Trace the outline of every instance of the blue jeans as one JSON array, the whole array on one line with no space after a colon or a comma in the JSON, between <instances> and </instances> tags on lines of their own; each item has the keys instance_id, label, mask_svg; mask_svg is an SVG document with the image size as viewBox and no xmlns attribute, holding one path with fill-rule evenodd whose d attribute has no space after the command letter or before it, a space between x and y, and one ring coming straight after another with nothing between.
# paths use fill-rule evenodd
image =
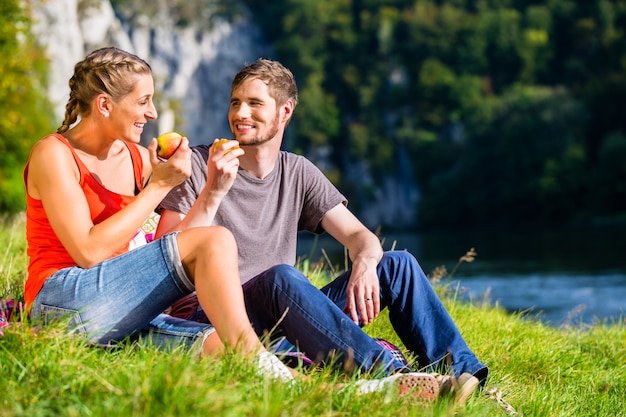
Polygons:
<instances>
[{"instance_id":1,"label":"blue jeans","mask_svg":"<svg viewBox=\"0 0 626 417\"><path fill-rule=\"evenodd\" d=\"M272 341L283 337L312 360L317 363L329 360L333 366L338 366L351 371L375 371L387 374L407 370L404 365L353 322L349 317L297 269L288 265L277 265L243 284L243 289L247 312L254 328L258 335L262 336L271 331Z\"/></svg>"},{"instance_id":2,"label":"blue jeans","mask_svg":"<svg viewBox=\"0 0 626 417\"><path fill-rule=\"evenodd\" d=\"M196 340L202 339L215 330L211 325L175 318L161 313L174 302L194 290L194 286L185 273L179 255L175 233L86 269L77 266L61 269L47 279L32 305L31 318L46 323L53 319L67 320L71 332L82 334L92 343L105 346L127 339L142 340L160 347L191 346Z\"/></svg>"},{"instance_id":3,"label":"blue jeans","mask_svg":"<svg viewBox=\"0 0 626 417\"><path fill-rule=\"evenodd\" d=\"M248 314L258 334L276 327L280 336L284 336L312 359L325 358L333 349L341 353L340 359L353 358L358 368L367 370L380 369L387 375L402 369L402 365L394 359L344 313L347 283L351 272L345 272L320 290L315 287L296 268L285 265L273 267L243 285ZM380 286L381 308L388 307L391 324L406 347L417 355L420 368L430 370L441 370L445 365L445 358L450 352L452 373L457 376L466 372L473 374L483 381L487 378L488 368L480 362L469 348L416 260L410 253L403 251L386 251L378 267Z\"/></svg>"}]
</instances>

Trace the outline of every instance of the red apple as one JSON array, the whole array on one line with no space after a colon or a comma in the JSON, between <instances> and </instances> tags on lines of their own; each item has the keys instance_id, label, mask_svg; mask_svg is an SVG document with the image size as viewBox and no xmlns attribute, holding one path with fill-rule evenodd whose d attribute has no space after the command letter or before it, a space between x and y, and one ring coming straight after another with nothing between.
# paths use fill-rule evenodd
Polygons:
<instances>
[{"instance_id":1,"label":"red apple","mask_svg":"<svg viewBox=\"0 0 626 417\"><path fill-rule=\"evenodd\" d=\"M157 137L157 155L161 158L166 160L169 159L180 145L181 144L182 136L175 132L167 132L162 134Z\"/></svg>"}]
</instances>

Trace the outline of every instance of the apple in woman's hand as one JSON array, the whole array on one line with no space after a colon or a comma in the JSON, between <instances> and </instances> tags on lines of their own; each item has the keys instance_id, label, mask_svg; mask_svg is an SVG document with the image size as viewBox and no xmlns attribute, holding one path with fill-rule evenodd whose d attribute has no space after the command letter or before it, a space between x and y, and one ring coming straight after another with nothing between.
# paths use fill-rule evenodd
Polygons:
<instances>
[{"instance_id":1,"label":"apple in woman's hand","mask_svg":"<svg viewBox=\"0 0 626 417\"><path fill-rule=\"evenodd\" d=\"M162 134L157 137L157 154L160 158L165 160L169 159L180 145L182 140L182 136L175 132L167 132Z\"/></svg>"}]
</instances>

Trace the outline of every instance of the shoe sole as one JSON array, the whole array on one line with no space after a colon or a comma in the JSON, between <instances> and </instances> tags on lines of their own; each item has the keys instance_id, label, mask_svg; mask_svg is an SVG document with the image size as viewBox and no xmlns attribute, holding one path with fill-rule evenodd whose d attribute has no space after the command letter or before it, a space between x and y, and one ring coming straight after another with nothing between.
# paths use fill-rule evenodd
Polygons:
<instances>
[{"instance_id":1,"label":"shoe sole","mask_svg":"<svg viewBox=\"0 0 626 417\"><path fill-rule=\"evenodd\" d=\"M433 376L428 374L408 373L410 374L401 374L395 382L400 395L411 395L416 398L423 399L429 401L433 401L437 398L439 391L439 384Z\"/></svg>"},{"instance_id":2,"label":"shoe sole","mask_svg":"<svg viewBox=\"0 0 626 417\"><path fill-rule=\"evenodd\" d=\"M352 386L356 387L356 391L359 395L376 393L377 392L388 392L397 389L397 393L402 396L410 396L421 401L433 402L437 397L439 390L439 383L432 375L425 373L411 372L413 373L396 374L382 379L372 380L360 380L355 382Z\"/></svg>"}]
</instances>

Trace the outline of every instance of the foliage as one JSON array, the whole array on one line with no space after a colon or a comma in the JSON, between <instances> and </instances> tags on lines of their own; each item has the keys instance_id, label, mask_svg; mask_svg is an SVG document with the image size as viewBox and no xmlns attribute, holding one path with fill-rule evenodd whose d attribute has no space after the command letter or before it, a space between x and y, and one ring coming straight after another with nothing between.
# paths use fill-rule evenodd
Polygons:
<instances>
[{"instance_id":1,"label":"foliage","mask_svg":"<svg viewBox=\"0 0 626 417\"><path fill-rule=\"evenodd\" d=\"M23 10L19 0L3 0L0 4L0 59L0 212L17 212L25 208L22 172L30 148L34 142L52 129L52 109L46 99L46 61L42 52L34 43L29 31L28 10Z\"/></svg>"},{"instance_id":2,"label":"foliage","mask_svg":"<svg viewBox=\"0 0 626 417\"><path fill-rule=\"evenodd\" d=\"M243 14L238 2L214 0L160 0L156 2L152 0L110 0L117 13L123 14L130 23L142 25L145 18L153 20L168 16L167 20L171 19L177 27L185 28L191 26L201 30L211 30L214 22L219 19L234 20ZM81 0L87 2L94 0Z\"/></svg>"},{"instance_id":3,"label":"foliage","mask_svg":"<svg viewBox=\"0 0 626 417\"><path fill-rule=\"evenodd\" d=\"M608 146L620 148L617 137L626 131L621 105L626 99L626 34L622 29L626 20L626 5L620 0L526 2L509 0L438 1L372 0L279 0L267 4L258 0L244 0L254 13L280 59L295 72L302 100L291 126L293 149L319 159L318 147L329 149L329 158L319 163L342 173L336 180L352 202L357 202L369 185L362 177L352 178L350 173L358 163L367 166L376 185L382 186L385 177L412 178L421 190L419 221L422 226L521 222L585 222L594 217L626 214L623 181L607 187L606 178L616 180L625 167L626 159L603 164ZM399 160L404 156L413 162L410 171Z\"/></svg>"},{"instance_id":4,"label":"foliage","mask_svg":"<svg viewBox=\"0 0 626 417\"><path fill-rule=\"evenodd\" d=\"M26 254L25 217L22 213L12 216L4 215L0 216L0 247L2 250L0 253L0 299L14 299L19 301L23 301L23 294L28 262L28 258Z\"/></svg>"},{"instance_id":5,"label":"foliage","mask_svg":"<svg viewBox=\"0 0 626 417\"><path fill-rule=\"evenodd\" d=\"M158 20L158 13L168 13L179 27L195 26L198 30L210 30L215 18L232 20L251 15L272 43L276 56L294 71L300 90L300 104L286 135L290 150L310 156L345 193L356 212L371 200L390 179L419 188L420 199L415 223L423 227L507 223L584 223L626 218L623 145L626 123L621 107L626 100L626 8L623 0L551 0L547 2L508 0L277 0L270 2L242 0L252 13L248 14L237 2L210 0L111 1L116 11L132 23L142 24L142 16ZM32 142L51 129L51 112L42 93L45 86L45 59L29 37L28 9L20 10L19 0L6 0L1 7L0 51L4 59L0 67L0 212L16 211L23 207L22 167ZM95 0L80 0L79 7L86 7Z\"/></svg>"},{"instance_id":6,"label":"foliage","mask_svg":"<svg viewBox=\"0 0 626 417\"><path fill-rule=\"evenodd\" d=\"M454 167L423 187L431 197L424 205L422 214L426 220L435 223L441 209L446 212L447 218L465 222L477 221L483 223L497 219L504 223L510 223L536 215L537 207L543 207L539 214L546 221L564 220L559 218L575 212L574 208L584 206L585 200L579 200L587 190L586 178L583 174L586 167L585 155L581 151L580 141L572 132L568 132L570 126L585 117L583 107L564 90L515 86L494 100L496 109L490 123L474 136L467 139L467 147L459 148ZM464 204L442 208L450 198L450 192ZM472 149L471 153L464 153L467 148Z\"/></svg>"}]
</instances>

